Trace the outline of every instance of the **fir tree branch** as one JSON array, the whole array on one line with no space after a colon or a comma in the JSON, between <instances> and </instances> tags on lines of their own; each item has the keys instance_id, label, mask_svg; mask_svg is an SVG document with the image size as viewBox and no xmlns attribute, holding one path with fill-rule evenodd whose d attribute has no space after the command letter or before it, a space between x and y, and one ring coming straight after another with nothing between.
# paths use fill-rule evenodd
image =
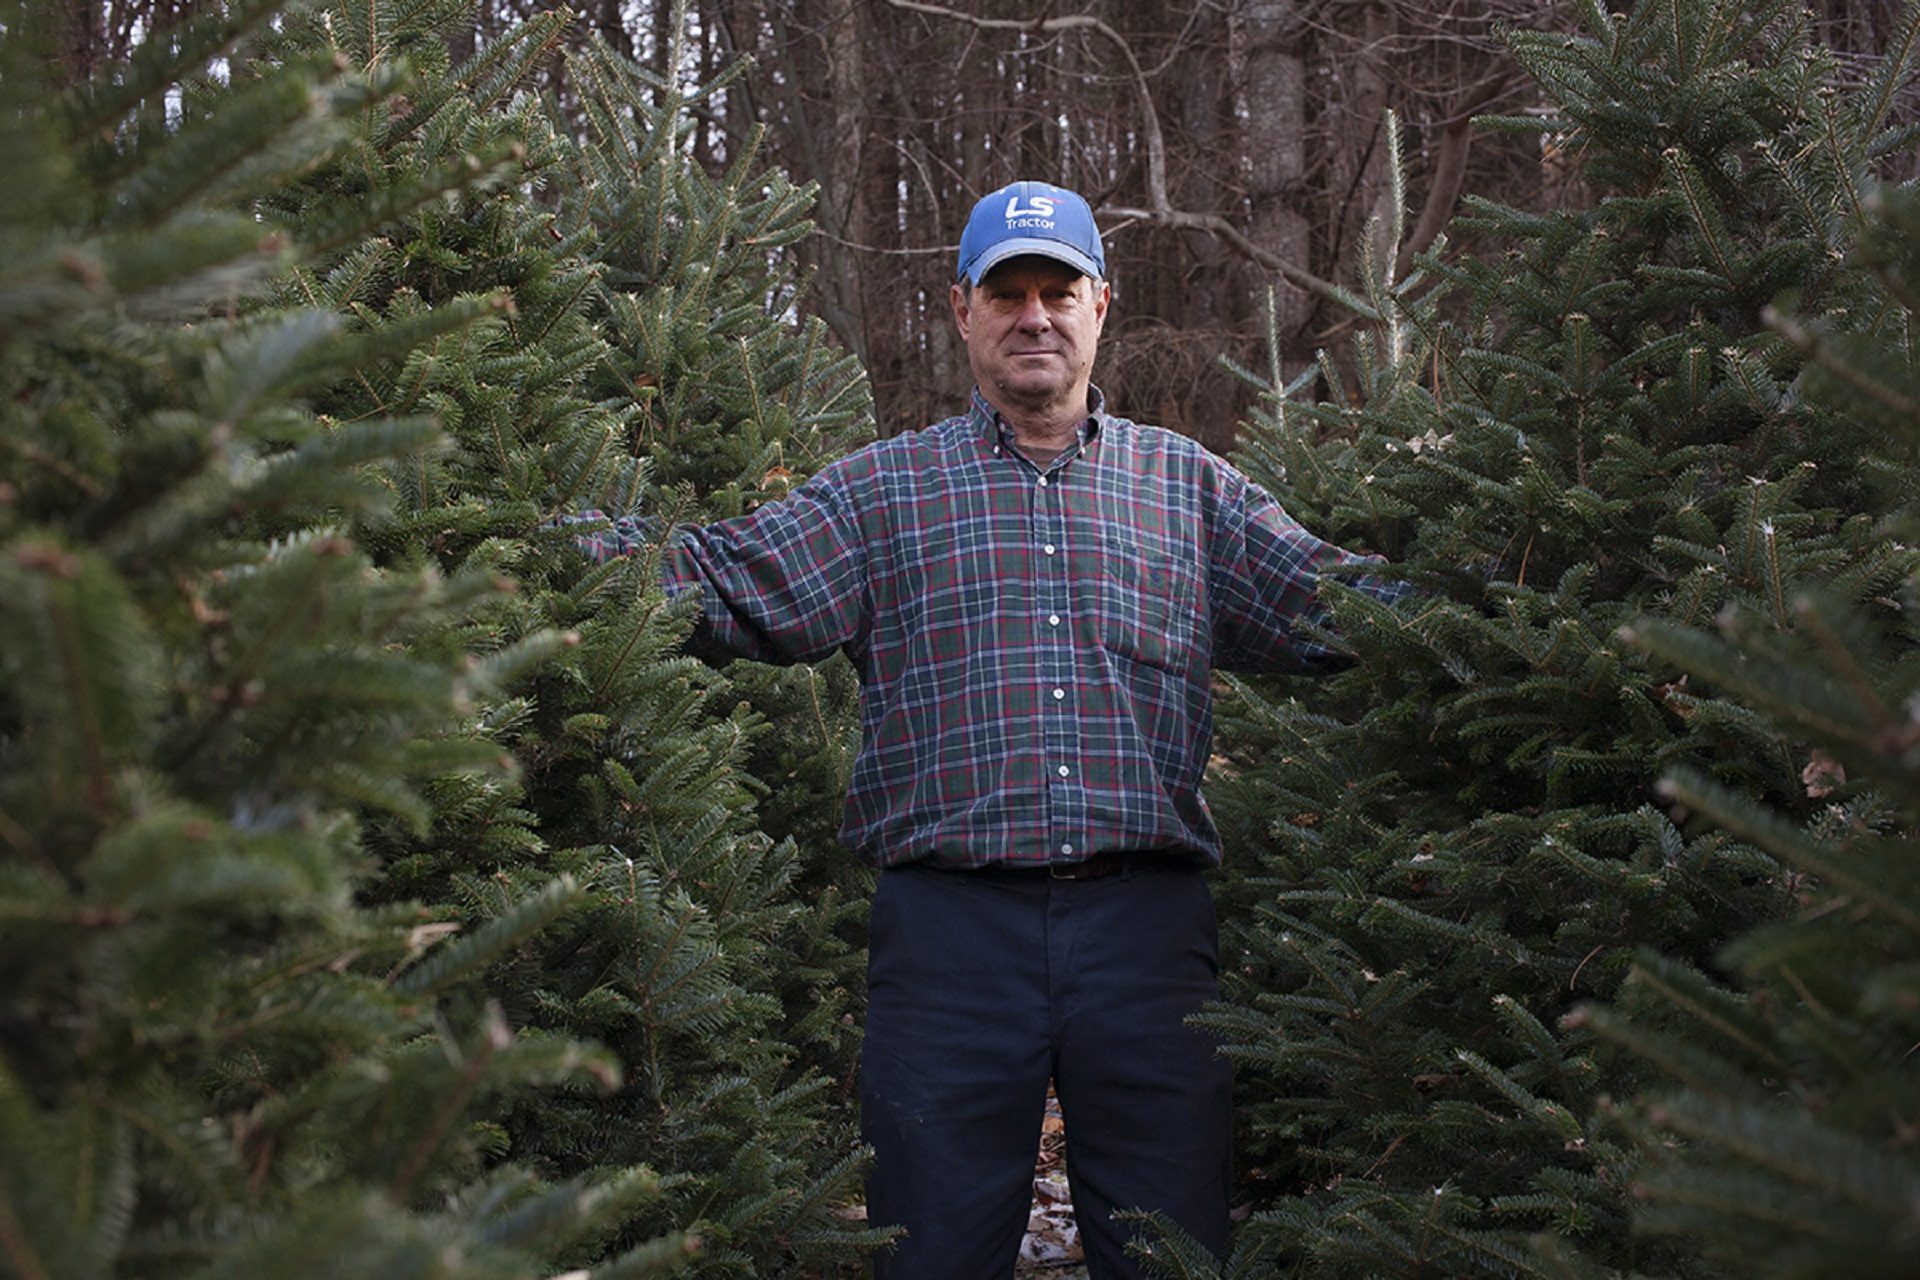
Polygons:
<instances>
[{"instance_id":1,"label":"fir tree branch","mask_svg":"<svg viewBox=\"0 0 1920 1280\"><path fill-rule=\"evenodd\" d=\"M1770 305L1762 311L1762 318L1785 338L1787 342L1821 368L1864 395L1912 421L1920 420L1920 401L1868 376L1843 359L1824 336L1802 325Z\"/></svg>"},{"instance_id":2,"label":"fir tree branch","mask_svg":"<svg viewBox=\"0 0 1920 1280\"><path fill-rule=\"evenodd\" d=\"M1675 1008L1693 1017L1701 1024L1742 1049L1782 1078L1790 1078L1793 1072L1793 1063L1782 1056L1777 1049L1756 1037L1750 1028L1739 1025L1727 1006L1732 997L1724 997L1718 1008L1705 995L1701 989L1704 984L1694 974L1661 961L1659 957L1643 957L1632 967L1631 976L1633 981L1659 995ZM1686 989L1685 979L1693 979L1693 990Z\"/></svg>"},{"instance_id":3,"label":"fir tree branch","mask_svg":"<svg viewBox=\"0 0 1920 1280\"><path fill-rule=\"evenodd\" d=\"M1834 631L1811 598L1803 596L1794 599L1793 614L1807 631L1841 677L1857 696L1864 711L1873 719L1879 742L1896 754L1903 746L1905 724L1882 699L1853 653Z\"/></svg>"},{"instance_id":4,"label":"fir tree branch","mask_svg":"<svg viewBox=\"0 0 1920 1280\"><path fill-rule=\"evenodd\" d=\"M1657 783L1658 793L1700 812L1736 836L1770 852L1781 860L1819 877L1830 888L1848 894L1866 907L1882 912L1901 927L1920 933L1920 912L1888 889L1871 868L1857 869L1857 858L1846 858L1845 851L1820 845L1769 811L1757 807L1706 776L1681 769Z\"/></svg>"},{"instance_id":5,"label":"fir tree branch","mask_svg":"<svg viewBox=\"0 0 1920 1280\"><path fill-rule=\"evenodd\" d=\"M33 864L55 881L64 883L64 878L59 868L40 846L31 833L4 809L0 807L0 837L22 857Z\"/></svg>"},{"instance_id":6,"label":"fir tree branch","mask_svg":"<svg viewBox=\"0 0 1920 1280\"><path fill-rule=\"evenodd\" d=\"M298 598L265 629L252 649L237 666L230 678L215 693L217 708L173 754L174 768L181 768L199 753L242 705L247 686L271 660L274 648L296 625L308 620L309 608L324 597L326 584L320 575L310 574L301 585L303 589ZM312 550L319 556L345 555L352 545L340 537L328 537L313 543Z\"/></svg>"},{"instance_id":7,"label":"fir tree branch","mask_svg":"<svg viewBox=\"0 0 1920 1280\"><path fill-rule=\"evenodd\" d=\"M22 1280L50 1280L50 1274L33 1250L10 1201L0 1195L0 1247Z\"/></svg>"},{"instance_id":8,"label":"fir tree branch","mask_svg":"<svg viewBox=\"0 0 1920 1280\"><path fill-rule=\"evenodd\" d=\"M599 705L605 700L609 689L615 679L625 667L633 654L652 619L658 611L659 605L651 605L638 623L630 628L628 637L594 689L590 701L592 705Z\"/></svg>"},{"instance_id":9,"label":"fir tree branch","mask_svg":"<svg viewBox=\"0 0 1920 1280\"><path fill-rule=\"evenodd\" d=\"M1864 133L1869 136L1877 134L1884 125L1911 73L1916 47L1920 45L1920 3L1908 0L1886 47L1881 54L1881 65L1871 84L1866 105Z\"/></svg>"},{"instance_id":10,"label":"fir tree branch","mask_svg":"<svg viewBox=\"0 0 1920 1280\"><path fill-rule=\"evenodd\" d=\"M100 499L105 491L102 485L94 478L68 462L45 452L28 441L13 438L5 434L0 434L0 443L6 444L29 463L46 468L80 490L90 499Z\"/></svg>"},{"instance_id":11,"label":"fir tree branch","mask_svg":"<svg viewBox=\"0 0 1920 1280\"><path fill-rule=\"evenodd\" d=\"M1842 118L1843 105L1836 97L1819 100L1814 112L1823 127L1824 135L1835 171L1835 188L1844 200L1856 226L1864 217L1861 196L1861 188L1865 175L1859 152L1848 127L1853 121ZM1807 305L1808 299L1803 295L1802 305Z\"/></svg>"},{"instance_id":12,"label":"fir tree branch","mask_svg":"<svg viewBox=\"0 0 1920 1280\"><path fill-rule=\"evenodd\" d=\"M541 524L549 523L576 510L579 488L598 472L600 462L613 442L614 430L609 427L593 444L591 453L583 465L576 468L572 484L557 495L541 518Z\"/></svg>"},{"instance_id":13,"label":"fir tree branch","mask_svg":"<svg viewBox=\"0 0 1920 1280\"><path fill-rule=\"evenodd\" d=\"M441 1106L390 1183L387 1194L390 1201L399 1206L406 1206L413 1185L474 1093L494 1056L513 1041L498 1003L488 1001L480 1045L468 1058L457 1082L447 1093Z\"/></svg>"},{"instance_id":14,"label":"fir tree branch","mask_svg":"<svg viewBox=\"0 0 1920 1280\"><path fill-rule=\"evenodd\" d=\"M295 272L294 277L309 304L317 309L326 310L328 305L315 293L307 271ZM377 406L381 406L381 398L366 376L364 369L358 361L352 365L354 378L366 392L370 401ZM377 407L376 412L382 411Z\"/></svg>"},{"instance_id":15,"label":"fir tree branch","mask_svg":"<svg viewBox=\"0 0 1920 1280\"><path fill-rule=\"evenodd\" d=\"M48 619L59 640L55 650L69 695L73 722L78 731L86 761L88 806L95 815L103 817L111 792L99 710L91 683L79 663L90 648L83 642L65 590L56 589L45 596ZM77 560L51 546L21 548L14 557L22 569L35 570L68 584L80 573Z\"/></svg>"}]
</instances>

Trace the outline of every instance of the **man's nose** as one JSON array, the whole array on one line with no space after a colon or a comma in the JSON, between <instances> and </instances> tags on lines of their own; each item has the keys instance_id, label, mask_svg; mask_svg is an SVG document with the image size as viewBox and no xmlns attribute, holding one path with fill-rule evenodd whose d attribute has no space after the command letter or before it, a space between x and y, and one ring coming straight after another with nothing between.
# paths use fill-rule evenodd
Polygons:
<instances>
[{"instance_id":1,"label":"man's nose","mask_svg":"<svg viewBox=\"0 0 1920 1280\"><path fill-rule=\"evenodd\" d=\"M1026 295L1018 321L1021 330L1040 331L1050 327L1050 320L1041 293L1037 289Z\"/></svg>"}]
</instances>

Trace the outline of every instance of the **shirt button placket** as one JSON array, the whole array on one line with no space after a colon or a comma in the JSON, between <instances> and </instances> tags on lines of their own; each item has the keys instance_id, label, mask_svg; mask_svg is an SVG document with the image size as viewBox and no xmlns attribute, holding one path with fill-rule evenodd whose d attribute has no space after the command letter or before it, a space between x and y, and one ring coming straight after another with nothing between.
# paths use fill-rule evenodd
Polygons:
<instances>
[{"instance_id":1,"label":"shirt button placket","mask_svg":"<svg viewBox=\"0 0 1920 1280\"><path fill-rule=\"evenodd\" d=\"M1079 824L1081 791L1074 783L1078 762L1072 757L1076 736L1068 692L1071 685L1072 647L1071 630L1062 625L1068 610L1068 558L1063 552L1066 539L1065 514L1059 495L1057 469L1052 476L1041 475L1035 488L1036 534L1041 543L1046 589L1041 607L1047 608L1042 670L1051 706L1042 712L1046 729L1043 738L1057 784L1053 789L1051 845L1061 857L1069 856L1074 848L1073 832Z\"/></svg>"}]
</instances>

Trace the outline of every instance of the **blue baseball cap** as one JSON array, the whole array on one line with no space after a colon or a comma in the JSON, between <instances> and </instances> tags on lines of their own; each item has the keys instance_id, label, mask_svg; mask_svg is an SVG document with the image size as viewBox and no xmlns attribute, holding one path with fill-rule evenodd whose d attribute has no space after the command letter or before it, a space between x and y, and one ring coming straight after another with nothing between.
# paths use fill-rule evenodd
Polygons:
<instances>
[{"instance_id":1,"label":"blue baseball cap","mask_svg":"<svg viewBox=\"0 0 1920 1280\"><path fill-rule=\"evenodd\" d=\"M983 197L972 210L961 239L958 258L958 276L975 285L999 262L1018 255L1040 255L1053 258L1096 280L1104 276L1104 252L1091 209L1082 197L1061 187L1038 181L1017 181Z\"/></svg>"}]
</instances>

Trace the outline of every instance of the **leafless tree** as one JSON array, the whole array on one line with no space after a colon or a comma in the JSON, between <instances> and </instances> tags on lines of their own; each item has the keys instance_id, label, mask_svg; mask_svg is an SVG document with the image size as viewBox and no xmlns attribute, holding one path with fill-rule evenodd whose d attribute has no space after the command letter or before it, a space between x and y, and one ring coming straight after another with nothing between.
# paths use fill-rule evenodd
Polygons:
<instances>
[{"instance_id":1,"label":"leafless tree","mask_svg":"<svg viewBox=\"0 0 1920 1280\"><path fill-rule=\"evenodd\" d=\"M946 4L928 0L797 0L775 7L709 6L729 52L753 56L760 69L732 101L730 129L739 135L753 119L773 122L781 162L821 184L821 236L811 250L823 315L868 364L885 430L908 429L953 408L965 386L965 369L947 334L944 293L962 220L980 194L1019 176L1043 177L1081 189L1101 213L1118 302L1098 376L1118 407L1226 445L1242 394L1216 357L1256 358L1263 341L1262 310L1269 288L1278 289L1283 346L1290 361L1303 364L1342 316L1328 282L1352 280L1362 234L1386 191L1380 121L1391 106L1408 122L1420 213L1414 247L1433 238L1470 180L1526 192L1537 185L1538 156L1511 142L1477 143L1468 124L1474 112L1519 107L1522 82L1493 37L1497 20L1541 20L1546 0L1462 0L1440 14L1397 0L1170 0L1154 4L1091 0L1072 11L1007 3Z\"/></svg>"},{"instance_id":2,"label":"leafless tree","mask_svg":"<svg viewBox=\"0 0 1920 1280\"><path fill-rule=\"evenodd\" d=\"M1536 209L1583 200L1552 151L1527 138L1475 130L1475 116L1538 110L1536 92L1503 51L1499 27L1545 28L1569 19L1554 0L1048 0L679 0L577 0L571 40L602 39L667 78L706 83L743 57L753 70L701 105L692 153L717 169L764 135L763 159L818 185L818 235L801 250L814 276L812 304L871 373L882 431L910 430L959 406L968 380L945 300L963 218L980 194L1021 176L1070 184L1095 203L1107 240L1117 303L1096 375L1118 409L1226 446L1245 393L1217 363L1220 355L1261 363L1268 292L1276 295L1283 362L1298 370L1354 317L1331 299L1330 283L1353 284L1371 224L1389 198L1382 123L1389 108L1403 121L1411 232L1399 251L1400 271L1442 231L1465 191ZM210 0L46 0L58 16L62 63L78 78ZM1812 15L1829 47L1864 79L1884 49L1899 0L1813 0ZM458 56L554 0L469 0L471 19L450 33ZM567 97L557 61L553 89Z\"/></svg>"}]
</instances>

